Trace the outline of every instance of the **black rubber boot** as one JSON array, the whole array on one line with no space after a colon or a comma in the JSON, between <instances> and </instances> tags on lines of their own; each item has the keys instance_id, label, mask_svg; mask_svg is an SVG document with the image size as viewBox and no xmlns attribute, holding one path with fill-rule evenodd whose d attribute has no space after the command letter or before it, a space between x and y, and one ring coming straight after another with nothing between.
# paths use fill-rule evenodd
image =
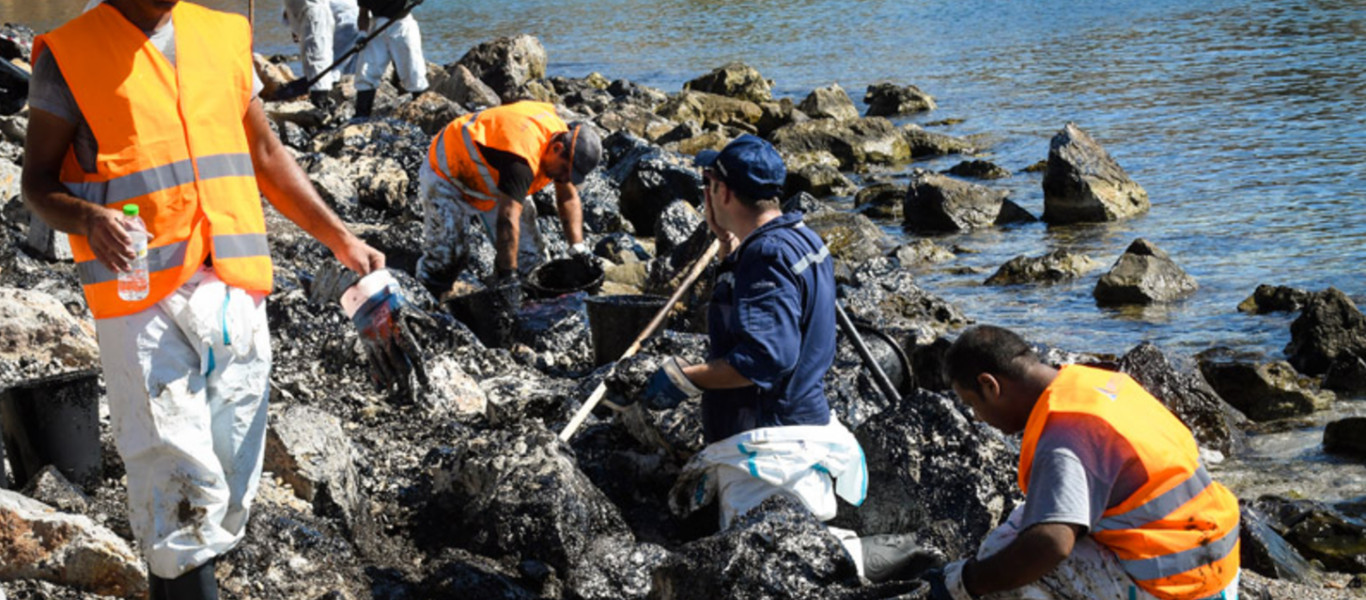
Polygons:
<instances>
[{"instance_id":1,"label":"black rubber boot","mask_svg":"<svg viewBox=\"0 0 1366 600\"><path fill-rule=\"evenodd\" d=\"M376 90L358 90L356 93L355 108L355 116L360 117L367 118L371 116L376 95Z\"/></svg>"},{"instance_id":2,"label":"black rubber boot","mask_svg":"<svg viewBox=\"0 0 1366 600\"><path fill-rule=\"evenodd\" d=\"M168 600L218 600L218 588L214 568L214 559L206 563L190 570L180 576L173 579L160 579L163 595L159 597ZM151 598L156 599L156 585L158 578L152 580L153 589Z\"/></svg>"},{"instance_id":3,"label":"black rubber boot","mask_svg":"<svg viewBox=\"0 0 1366 600\"><path fill-rule=\"evenodd\" d=\"M884 534L859 538L862 548L865 578L874 583L879 583L892 580L910 580L931 569L941 567L945 564L947 558L939 551L931 547L920 545L914 536L890 534Z\"/></svg>"},{"instance_id":4,"label":"black rubber boot","mask_svg":"<svg viewBox=\"0 0 1366 600\"><path fill-rule=\"evenodd\" d=\"M316 108L324 110L330 110L332 105L329 95L329 92L325 90L313 90L309 92L309 100Z\"/></svg>"}]
</instances>

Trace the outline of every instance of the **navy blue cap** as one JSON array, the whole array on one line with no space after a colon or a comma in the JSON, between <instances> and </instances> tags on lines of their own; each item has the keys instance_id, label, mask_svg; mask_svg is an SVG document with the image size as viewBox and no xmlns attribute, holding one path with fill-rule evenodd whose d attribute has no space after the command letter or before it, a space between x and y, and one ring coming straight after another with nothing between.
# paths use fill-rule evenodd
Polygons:
<instances>
[{"instance_id":1,"label":"navy blue cap","mask_svg":"<svg viewBox=\"0 0 1366 600\"><path fill-rule=\"evenodd\" d=\"M751 134L744 134L729 143L719 152L712 150L703 150L696 155L695 164L701 167L713 169L729 187L747 199L756 201L779 198L782 194L786 177L786 169L782 159L771 143Z\"/></svg>"}]
</instances>

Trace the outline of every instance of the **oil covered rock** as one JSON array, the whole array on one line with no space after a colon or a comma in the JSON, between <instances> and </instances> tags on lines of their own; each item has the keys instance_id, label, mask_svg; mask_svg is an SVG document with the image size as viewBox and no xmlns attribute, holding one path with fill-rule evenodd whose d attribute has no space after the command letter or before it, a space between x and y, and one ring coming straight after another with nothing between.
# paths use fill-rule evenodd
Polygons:
<instances>
[{"instance_id":1,"label":"oil covered rock","mask_svg":"<svg viewBox=\"0 0 1366 600\"><path fill-rule=\"evenodd\" d=\"M837 540L796 501L780 495L767 500L754 510L737 519L728 530L683 546L654 571L654 597L669 600L711 600L717 598L752 599L782 598L803 599L829 598L859 585L858 576L852 559Z\"/></svg>"},{"instance_id":2,"label":"oil covered rock","mask_svg":"<svg viewBox=\"0 0 1366 600\"><path fill-rule=\"evenodd\" d=\"M912 533L951 556L964 556L975 551L986 534L1020 501L1014 478L1018 455L996 431L970 421L950 397L922 390L904 399L902 406L876 414L854 431L864 450L870 475L867 500L857 509L843 507L836 523L865 535L880 533Z\"/></svg>"},{"instance_id":3,"label":"oil covered rock","mask_svg":"<svg viewBox=\"0 0 1366 600\"><path fill-rule=\"evenodd\" d=\"M586 556L594 539L609 537L629 541L634 539L616 507L576 466L572 453L553 433L534 423L521 422L505 430L480 432L465 430L465 437L454 445L435 449L423 460L431 480L432 507L446 518L441 533L447 544L490 556L540 560L563 574Z\"/></svg>"}]
</instances>

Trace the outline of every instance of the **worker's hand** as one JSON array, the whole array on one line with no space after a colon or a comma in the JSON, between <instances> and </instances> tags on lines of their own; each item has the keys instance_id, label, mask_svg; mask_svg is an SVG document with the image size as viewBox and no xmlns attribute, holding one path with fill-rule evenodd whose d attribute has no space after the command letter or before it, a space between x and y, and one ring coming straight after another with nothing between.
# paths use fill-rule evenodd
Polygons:
<instances>
[{"instance_id":1,"label":"worker's hand","mask_svg":"<svg viewBox=\"0 0 1366 600\"><path fill-rule=\"evenodd\" d=\"M600 258L593 254L587 247L585 243L581 242L569 246L569 257L584 268L590 273L596 270L600 271L602 267Z\"/></svg>"},{"instance_id":2,"label":"worker's hand","mask_svg":"<svg viewBox=\"0 0 1366 600\"><path fill-rule=\"evenodd\" d=\"M343 307L360 303L351 316L366 349L372 380L381 391L399 390L405 392L411 391L410 376L415 373L420 384L425 387L429 383L423 359L423 354L412 333L414 323L421 322L431 326L434 322L423 312L407 302L397 282L387 270L378 270L367 276L347 291L343 298Z\"/></svg>"},{"instance_id":3,"label":"worker's hand","mask_svg":"<svg viewBox=\"0 0 1366 600\"><path fill-rule=\"evenodd\" d=\"M934 569L921 576L930 586L930 600L974 600L973 596L965 589L962 579L963 566L968 561L960 560L949 564L942 569Z\"/></svg>"},{"instance_id":4,"label":"worker's hand","mask_svg":"<svg viewBox=\"0 0 1366 600\"><path fill-rule=\"evenodd\" d=\"M658 410L673 409L685 400L696 398L704 392L694 384L683 371L684 367L689 366L676 357L669 357L653 375L647 385L644 395L645 404L650 408Z\"/></svg>"},{"instance_id":5,"label":"worker's hand","mask_svg":"<svg viewBox=\"0 0 1366 600\"><path fill-rule=\"evenodd\" d=\"M338 248L333 248L334 254L340 262L353 271L363 276L386 267L385 255L372 247L354 235L348 235Z\"/></svg>"},{"instance_id":6,"label":"worker's hand","mask_svg":"<svg viewBox=\"0 0 1366 600\"><path fill-rule=\"evenodd\" d=\"M131 238L125 228L121 212L103 207L93 207L85 223L88 242L97 260L107 268L115 272L122 272L128 270L134 257Z\"/></svg>"}]
</instances>

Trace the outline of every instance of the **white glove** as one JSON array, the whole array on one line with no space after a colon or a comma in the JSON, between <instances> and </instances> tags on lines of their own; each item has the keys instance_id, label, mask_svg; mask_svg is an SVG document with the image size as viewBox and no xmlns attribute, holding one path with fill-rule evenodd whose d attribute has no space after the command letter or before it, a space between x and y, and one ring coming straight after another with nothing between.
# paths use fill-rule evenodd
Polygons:
<instances>
[{"instance_id":1,"label":"white glove","mask_svg":"<svg viewBox=\"0 0 1366 600\"><path fill-rule=\"evenodd\" d=\"M945 582L946 587L955 600L974 600L973 596L967 591L963 583L963 569L968 560L965 559L952 562L944 568Z\"/></svg>"},{"instance_id":2,"label":"white glove","mask_svg":"<svg viewBox=\"0 0 1366 600\"><path fill-rule=\"evenodd\" d=\"M569 256L573 257L590 254L590 251L585 242L580 242L570 246L568 251Z\"/></svg>"}]
</instances>

